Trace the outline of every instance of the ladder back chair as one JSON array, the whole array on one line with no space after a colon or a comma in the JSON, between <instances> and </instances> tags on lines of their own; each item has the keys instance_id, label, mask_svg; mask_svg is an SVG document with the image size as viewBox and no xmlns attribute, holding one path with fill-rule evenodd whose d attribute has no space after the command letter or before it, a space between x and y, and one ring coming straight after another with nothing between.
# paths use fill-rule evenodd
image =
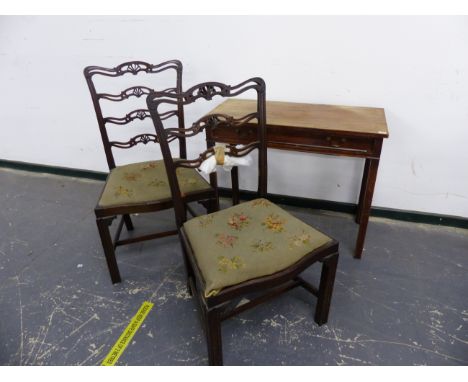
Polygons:
<instances>
[{"instance_id":1,"label":"ladder back chair","mask_svg":"<svg viewBox=\"0 0 468 382\"><path fill-rule=\"evenodd\" d=\"M267 193L267 157L265 115L265 82L260 78L253 78L234 86L230 86L216 82L203 83L195 86L180 95L164 92L154 92L147 96L147 103L159 138L173 199L177 226L183 251L184 262L187 268L189 292L199 300L207 340L210 365L223 365L222 351L221 326L222 321L298 286L302 287L317 297L314 320L320 325L327 323L338 258L338 242L301 221L266 199ZM256 134L252 134L251 142L241 145L228 141L223 154L241 158L254 150L258 151L258 199L238 204L231 207L188 220L180 183L176 176L176 170L182 168L198 168L203 161L216 154L216 129L233 129L237 131L246 127L256 127ZM257 111L240 118L219 114L205 115L188 128L164 128L163 116L158 109L163 105L191 104L199 99L211 100L214 96L231 97L240 95L248 91L255 91L257 100ZM194 159L175 160L171 157L168 142L173 139L191 137L205 130L207 149ZM316 262L322 262L320 283L318 289L300 277L300 273ZM248 295L248 302L241 301Z\"/></svg>"},{"instance_id":2,"label":"ladder back chair","mask_svg":"<svg viewBox=\"0 0 468 382\"><path fill-rule=\"evenodd\" d=\"M109 169L109 174L95 209L96 221L112 283L120 282L121 278L114 250L119 246L176 234L177 229L120 239L121 233L124 223L128 232L134 229L130 214L161 211L172 207L173 203L163 160L146 161L117 166L112 149L129 149L139 144L159 143L159 139L151 126L152 133L145 133L132 136L125 142L110 139L108 129L111 125L131 130L126 126L136 120L142 120L151 117L146 107L133 110L120 117L103 116L102 100L113 102L123 102L133 97L138 98L148 95L154 89L140 85L131 86L117 94L101 93L97 92L94 79L99 76L118 77L126 75L137 75L141 72L156 75L161 72L175 71L175 87L164 90L166 93L175 94L182 92L182 63L176 59L155 65L140 61L125 62L114 68L106 68L90 65L83 70L88 85L97 119ZM199 201L215 197L213 189L198 172L192 169L182 169L178 174L183 192L187 194L187 199ZM180 127L184 125L183 105L176 103L174 108L160 115L163 120L176 118ZM183 136L178 141L180 158L186 158L186 143ZM121 216L114 238L111 237L110 228L112 222L117 216Z\"/></svg>"}]
</instances>

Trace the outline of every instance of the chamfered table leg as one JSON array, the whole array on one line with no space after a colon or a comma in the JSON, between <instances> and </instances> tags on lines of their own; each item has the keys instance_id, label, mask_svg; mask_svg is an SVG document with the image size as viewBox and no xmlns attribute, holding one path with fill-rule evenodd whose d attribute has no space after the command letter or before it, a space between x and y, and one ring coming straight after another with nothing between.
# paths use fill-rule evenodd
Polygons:
<instances>
[{"instance_id":1,"label":"chamfered table leg","mask_svg":"<svg viewBox=\"0 0 468 382\"><path fill-rule=\"evenodd\" d=\"M365 193L367 188L367 184L369 176L369 173L370 159L366 157L365 162L364 169L362 179L360 191L358 204L356 214L355 221L359 224L361 220L362 212L363 201L365 197Z\"/></svg>"},{"instance_id":2,"label":"chamfered table leg","mask_svg":"<svg viewBox=\"0 0 468 382\"><path fill-rule=\"evenodd\" d=\"M372 201L376 180L379 163L379 159L366 159L366 165L368 160L367 180L362 202L360 207L359 224L359 230L357 239L356 244L354 256L356 258L361 258L362 253L364 245L365 238L370 212ZM363 191L361 189L361 194Z\"/></svg>"}]
</instances>

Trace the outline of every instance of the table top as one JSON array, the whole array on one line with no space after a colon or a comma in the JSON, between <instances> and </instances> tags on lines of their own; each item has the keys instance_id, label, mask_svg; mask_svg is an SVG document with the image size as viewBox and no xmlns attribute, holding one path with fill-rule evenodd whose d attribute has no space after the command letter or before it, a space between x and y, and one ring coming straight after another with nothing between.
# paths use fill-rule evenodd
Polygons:
<instances>
[{"instance_id":1,"label":"table top","mask_svg":"<svg viewBox=\"0 0 468 382\"><path fill-rule=\"evenodd\" d=\"M334 131L376 136L385 138L389 136L384 109L380 108L345 106L298 103L271 101L266 101L266 121L268 126L275 126L301 128L307 128L329 132ZM234 99L228 99L209 113L212 114L218 113L230 115L236 118L239 118L256 110L256 100Z\"/></svg>"}]
</instances>

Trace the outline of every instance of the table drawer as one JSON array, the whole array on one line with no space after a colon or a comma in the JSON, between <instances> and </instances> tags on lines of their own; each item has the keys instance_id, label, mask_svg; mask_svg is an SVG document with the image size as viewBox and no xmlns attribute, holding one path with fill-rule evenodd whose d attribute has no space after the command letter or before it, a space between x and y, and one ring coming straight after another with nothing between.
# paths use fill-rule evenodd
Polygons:
<instances>
[{"instance_id":1,"label":"table drawer","mask_svg":"<svg viewBox=\"0 0 468 382\"><path fill-rule=\"evenodd\" d=\"M238 127L231 127L220 124L212 131L213 139L220 142L227 143L240 143L245 144L257 140L257 125L245 125Z\"/></svg>"},{"instance_id":2,"label":"table drawer","mask_svg":"<svg viewBox=\"0 0 468 382\"><path fill-rule=\"evenodd\" d=\"M312 131L309 129L285 129L278 127L273 127L268 129L267 138L269 142L281 142L309 146L315 146L319 147L337 149L337 148L364 151L370 151L373 147L373 139L366 137L361 137L344 133L333 133Z\"/></svg>"},{"instance_id":3,"label":"table drawer","mask_svg":"<svg viewBox=\"0 0 468 382\"><path fill-rule=\"evenodd\" d=\"M287 127L267 126L267 141L268 147L296 151L326 153L339 155L362 156L373 156L379 152L380 143L381 139L377 139L370 137L358 136L348 133L324 132L308 129L303 129ZM215 141L227 143L236 143L245 144L256 140L257 133L257 129L256 125L246 125L236 128L219 125L213 132L213 136Z\"/></svg>"}]
</instances>

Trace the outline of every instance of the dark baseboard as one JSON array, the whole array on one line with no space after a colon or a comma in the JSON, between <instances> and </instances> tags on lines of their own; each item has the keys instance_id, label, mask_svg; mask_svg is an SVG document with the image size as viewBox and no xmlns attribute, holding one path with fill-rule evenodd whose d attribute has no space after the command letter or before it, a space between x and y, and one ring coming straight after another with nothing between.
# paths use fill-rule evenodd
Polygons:
<instances>
[{"instance_id":1,"label":"dark baseboard","mask_svg":"<svg viewBox=\"0 0 468 382\"><path fill-rule=\"evenodd\" d=\"M37 173L42 173L81 178L96 180L100 180L105 181L108 174L104 172L100 172L89 170L78 169L55 166L38 164L16 161L12 161L0 159L0 168L7 168L12 169L32 172Z\"/></svg>"},{"instance_id":2,"label":"dark baseboard","mask_svg":"<svg viewBox=\"0 0 468 382\"><path fill-rule=\"evenodd\" d=\"M371 216L411 222L454 227L468 229L468 218L446 215L434 214L414 211L410 211L379 207L372 207L371 212ZM0 159L0 168L6 168L39 173L43 173L104 181L107 177L107 173L94 171L53 166L6 160ZM356 212L356 204L315 199L300 197L275 194L268 194L268 198L275 203L306 208L318 209L353 214ZM252 191L241 191L240 194L242 200L250 200L256 197L256 193ZM231 197L231 190L226 188L220 188L220 196L227 197Z\"/></svg>"}]
</instances>

